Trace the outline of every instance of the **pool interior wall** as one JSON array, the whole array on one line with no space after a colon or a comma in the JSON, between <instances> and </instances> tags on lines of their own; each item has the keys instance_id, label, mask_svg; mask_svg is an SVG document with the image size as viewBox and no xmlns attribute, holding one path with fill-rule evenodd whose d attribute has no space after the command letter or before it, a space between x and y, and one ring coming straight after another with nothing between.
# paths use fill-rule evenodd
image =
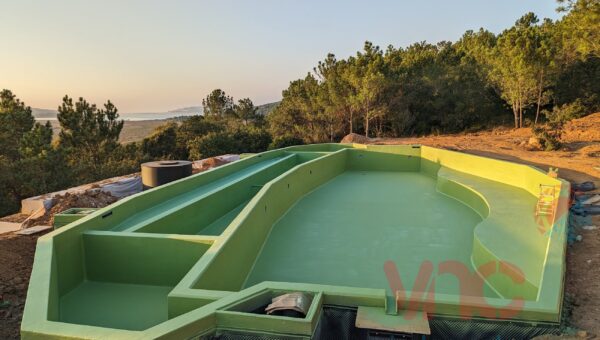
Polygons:
<instances>
[{"instance_id":1,"label":"pool interior wall","mask_svg":"<svg viewBox=\"0 0 600 340\"><path fill-rule=\"evenodd\" d=\"M213 332L217 329L233 329L311 337L322 304L378 308L389 315L402 314L405 309L423 310L434 316L469 317L557 324L560 318L564 272L565 231L569 185L532 167L416 145L390 146L338 144L317 144L269 151L130 197L39 238L22 326L22 338L37 337L149 337L182 338ZM248 313L257 301L268 301L271 295L289 291L302 291L315 295L310 314L304 320ZM556 202L552 218L536 218L534 211L541 184L556 188ZM402 289L394 281L396 274L401 281Z\"/></svg>"}]
</instances>

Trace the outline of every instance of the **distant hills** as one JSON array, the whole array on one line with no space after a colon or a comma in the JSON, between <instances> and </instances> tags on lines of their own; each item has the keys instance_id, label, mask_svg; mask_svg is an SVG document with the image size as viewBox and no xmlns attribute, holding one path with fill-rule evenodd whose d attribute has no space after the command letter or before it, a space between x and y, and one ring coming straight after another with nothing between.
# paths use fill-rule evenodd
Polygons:
<instances>
[{"instance_id":1,"label":"distant hills","mask_svg":"<svg viewBox=\"0 0 600 340\"><path fill-rule=\"evenodd\" d=\"M171 113L181 115L185 115L202 114L203 112L203 107L201 106L189 106L191 107L178 108L173 110L169 110L168 113Z\"/></svg>"},{"instance_id":2,"label":"distant hills","mask_svg":"<svg viewBox=\"0 0 600 340\"><path fill-rule=\"evenodd\" d=\"M257 106L257 113L264 116L271 112L273 110L279 105L280 101L276 102L274 102L261 105Z\"/></svg>"},{"instance_id":3,"label":"distant hills","mask_svg":"<svg viewBox=\"0 0 600 340\"><path fill-rule=\"evenodd\" d=\"M56 110L48 109L32 108L32 113L35 119L52 119L56 118L58 111Z\"/></svg>"},{"instance_id":4,"label":"distant hills","mask_svg":"<svg viewBox=\"0 0 600 340\"><path fill-rule=\"evenodd\" d=\"M168 111L169 113L186 115L197 114L203 114L203 106L191 106L189 107L180 108ZM274 102L270 103L264 104L257 106L257 113L261 115L265 115L272 111L280 102Z\"/></svg>"},{"instance_id":5,"label":"distant hills","mask_svg":"<svg viewBox=\"0 0 600 340\"><path fill-rule=\"evenodd\" d=\"M122 113L120 118L127 119L134 118L134 120L143 120L139 117L145 117L149 120L158 119L163 119L181 116L188 116L203 113L203 106L191 106L189 107L177 108L166 112L144 113ZM56 119L58 111L52 109L32 108L32 113L35 119ZM280 102L274 102L257 106L257 114L266 115L274 109Z\"/></svg>"}]
</instances>

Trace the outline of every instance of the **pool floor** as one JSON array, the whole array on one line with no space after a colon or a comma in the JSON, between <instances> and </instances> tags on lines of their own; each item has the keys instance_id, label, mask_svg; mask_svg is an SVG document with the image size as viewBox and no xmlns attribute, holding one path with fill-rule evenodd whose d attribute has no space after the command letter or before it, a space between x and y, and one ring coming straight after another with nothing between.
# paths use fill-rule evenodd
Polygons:
<instances>
[{"instance_id":1,"label":"pool floor","mask_svg":"<svg viewBox=\"0 0 600 340\"><path fill-rule=\"evenodd\" d=\"M79 324L134 330L142 330L168 319L167 296L173 287L156 286L90 281L84 281L77 287L61 298L60 305L61 321Z\"/></svg>"},{"instance_id":2,"label":"pool floor","mask_svg":"<svg viewBox=\"0 0 600 340\"><path fill-rule=\"evenodd\" d=\"M275 224L245 284L246 288L263 281L279 281L323 284L370 288L385 288L390 292L384 269L384 263L391 259L396 265L404 287L410 291L422 262L429 260L436 267L442 261L457 261L472 269L470 260L473 238L473 227L482 220L472 209L453 199L437 192L435 180L420 173L412 172L346 171L302 198ZM435 293L459 294L458 280L450 275L436 277ZM496 296L490 292L486 292L485 296Z\"/></svg>"}]
</instances>

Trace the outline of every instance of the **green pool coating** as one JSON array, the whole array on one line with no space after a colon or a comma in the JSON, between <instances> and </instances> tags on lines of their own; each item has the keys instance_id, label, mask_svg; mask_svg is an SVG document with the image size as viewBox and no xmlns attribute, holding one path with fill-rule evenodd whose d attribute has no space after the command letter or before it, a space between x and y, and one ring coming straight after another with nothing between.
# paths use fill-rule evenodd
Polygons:
<instances>
[{"instance_id":1,"label":"green pool coating","mask_svg":"<svg viewBox=\"0 0 600 340\"><path fill-rule=\"evenodd\" d=\"M316 144L269 151L129 197L39 238L22 325L22 338L187 338L227 330L311 338L324 305L356 307L375 312L362 315L380 315L379 322L391 323L412 311L425 312L431 317L470 317L555 325L560 319L564 272L565 240L569 185L532 167L422 146L368 146L356 144ZM251 313L277 295L298 290L314 296L308 315L300 319ZM554 215L536 217L535 208L541 185L555 191Z\"/></svg>"},{"instance_id":2,"label":"green pool coating","mask_svg":"<svg viewBox=\"0 0 600 340\"><path fill-rule=\"evenodd\" d=\"M447 260L454 260L469 264L474 226L482 220L473 210L456 200L437 192L435 180L419 173L412 172L349 171L341 174L302 198L274 225L248 279L244 286L248 287L264 281L298 282L373 288L389 288L382 265L387 260L395 261L400 267L400 274L410 283L414 282L421 263L427 260L437 263ZM438 284L436 291L442 293L459 294L455 280L451 279L445 284ZM366 212L364 206L370 206Z\"/></svg>"},{"instance_id":3,"label":"green pool coating","mask_svg":"<svg viewBox=\"0 0 600 340\"><path fill-rule=\"evenodd\" d=\"M102 326L136 330L143 330L168 319L167 305L167 296L173 287L112 283L104 282L84 281L81 285L64 295L60 300L61 317L65 322L77 324Z\"/></svg>"},{"instance_id":4,"label":"green pool coating","mask_svg":"<svg viewBox=\"0 0 600 340\"><path fill-rule=\"evenodd\" d=\"M95 208L70 208L58 214L55 214L53 220L53 225L54 229L56 229L73 222L83 217L92 213L99 209Z\"/></svg>"}]
</instances>

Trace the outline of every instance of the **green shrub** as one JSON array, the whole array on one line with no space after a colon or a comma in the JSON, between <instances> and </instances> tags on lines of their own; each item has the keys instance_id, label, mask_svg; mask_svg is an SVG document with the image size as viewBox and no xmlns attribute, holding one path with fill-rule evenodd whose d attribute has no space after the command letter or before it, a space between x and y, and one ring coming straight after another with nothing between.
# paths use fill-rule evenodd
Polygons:
<instances>
[{"instance_id":1,"label":"green shrub","mask_svg":"<svg viewBox=\"0 0 600 340\"><path fill-rule=\"evenodd\" d=\"M551 111L544 111L544 114L548 122L545 126L535 127L532 130L535 136L539 139L542 146L546 151L551 151L560 149L563 146L560 140L563 132L563 126L568 121L582 117L586 114L586 108L579 98L573 102L554 107Z\"/></svg>"},{"instance_id":2,"label":"green shrub","mask_svg":"<svg viewBox=\"0 0 600 340\"><path fill-rule=\"evenodd\" d=\"M189 155L190 159L196 160L228 153L238 153L238 144L233 135L227 132L211 132L206 135L194 138L188 144Z\"/></svg>"},{"instance_id":3,"label":"green shrub","mask_svg":"<svg viewBox=\"0 0 600 340\"><path fill-rule=\"evenodd\" d=\"M290 146L299 145L303 145L304 141L300 138L292 136L284 136L275 139L269 144L268 148L269 150L282 148Z\"/></svg>"},{"instance_id":4,"label":"green shrub","mask_svg":"<svg viewBox=\"0 0 600 340\"><path fill-rule=\"evenodd\" d=\"M215 132L211 132L204 136L194 138L188 143L188 147L190 159L201 159L231 153L255 153L265 151L271 142L271 136L266 130L252 127L242 127L232 132L228 131Z\"/></svg>"},{"instance_id":5,"label":"green shrub","mask_svg":"<svg viewBox=\"0 0 600 340\"><path fill-rule=\"evenodd\" d=\"M263 129L250 127L243 127L234 132L233 135L238 144L238 148L236 153L256 153L266 151L272 141L271 135L267 131Z\"/></svg>"},{"instance_id":6,"label":"green shrub","mask_svg":"<svg viewBox=\"0 0 600 340\"><path fill-rule=\"evenodd\" d=\"M187 158L187 150L184 148L179 150L177 143L177 135L178 127L176 123L167 123L156 128L151 135L143 139L141 143L141 148L143 153L152 159L174 159Z\"/></svg>"},{"instance_id":7,"label":"green shrub","mask_svg":"<svg viewBox=\"0 0 600 340\"><path fill-rule=\"evenodd\" d=\"M554 107L551 111L544 111L544 114L550 123L557 123L562 124L573 119L582 118L586 113L586 108L580 99L578 99L573 102Z\"/></svg>"},{"instance_id":8,"label":"green shrub","mask_svg":"<svg viewBox=\"0 0 600 340\"><path fill-rule=\"evenodd\" d=\"M563 124L558 122L551 122L544 126L534 127L532 130L534 135L538 138L544 150L549 151L553 151L558 150L562 147L562 143L560 141L562 135L563 129Z\"/></svg>"}]
</instances>

